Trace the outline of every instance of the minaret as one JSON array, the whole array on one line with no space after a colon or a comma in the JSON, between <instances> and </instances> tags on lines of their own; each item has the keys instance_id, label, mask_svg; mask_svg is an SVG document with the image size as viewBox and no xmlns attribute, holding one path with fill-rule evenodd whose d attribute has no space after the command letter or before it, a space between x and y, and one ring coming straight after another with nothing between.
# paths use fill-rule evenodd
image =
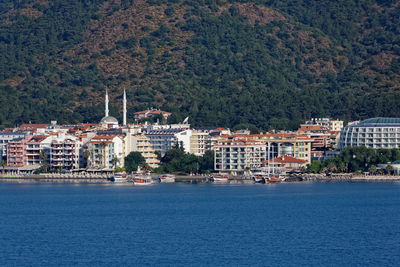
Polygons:
<instances>
[{"instance_id":1,"label":"minaret","mask_svg":"<svg viewBox=\"0 0 400 267\"><path fill-rule=\"evenodd\" d=\"M126 126L127 116L126 99L126 92L124 88L123 101L123 126Z\"/></svg>"},{"instance_id":2,"label":"minaret","mask_svg":"<svg viewBox=\"0 0 400 267\"><path fill-rule=\"evenodd\" d=\"M108 93L107 89L106 88L105 103L105 117L108 117L109 116L109 112L108 105L109 104Z\"/></svg>"}]
</instances>

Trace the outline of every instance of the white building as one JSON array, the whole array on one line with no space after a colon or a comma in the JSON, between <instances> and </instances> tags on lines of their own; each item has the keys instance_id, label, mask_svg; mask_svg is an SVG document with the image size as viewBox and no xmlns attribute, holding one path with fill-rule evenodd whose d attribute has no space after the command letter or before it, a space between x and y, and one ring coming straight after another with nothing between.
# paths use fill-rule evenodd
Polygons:
<instances>
[{"instance_id":1,"label":"white building","mask_svg":"<svg viewBox=\"0 0 400 267\"><path fill-rule=\"evenodd\" d=\"M306 120L306 124L318 125L326 127L330 130L333 131L341 131L343 127L344 123L343 121L339 120L333 120L329 118L312 118L311 120L307 121Z\"/></svg>"},{"instance_id":2,"label":"white building","mask_svg":"<svg viewBox=\"0 0 400 267\"><path fill-rule=\"evenodd\" d=\"M348 125L341 131L338 148L341 150L347 146L365 146L371 148L377 148L375 149L384 148L388 149L395 148L400 148L400 118L371 118L358 123Z\"/></svg>"},{"instance_id":3,"label":"white building","mask_svg":"<svg viewBox=\"0 0 400 267\"><path fill-rule=\"evenodd\" d=\"M80 161L81 153L82 142L75 136L67 135L62 134L54 138L51 143L50 147L49 160L51 169L71 170L75 169L79 169L80 165Z\"/></svg>"},{"instance_id":4,"label":"white building","mask_svg":"<svg viewBox=\"0 0 400 267\"><path fill-rule=\"evenodd\" d=\"M124 166L125 146L124 142L123 137L116 135L96 135L88 144L88 168L92 169L94 168L98 169L111 170L117 167L121 168Z\"/></svg>"},{"instance_id":5,"label":"white building","mask_svg":"<svg viewBox=\"0 0 400 267\"><path fill-rule=\"evenodd\" d=\"M188 129L187 130L181 129L163 129L161 130L155 130L149 131L145 134L150 140L150 142L155 150L160 152L162 156L169 150L177 146L183 147L184 151L190 153L190 138L192 134L192 130Z\"/></svg>"},{"instance_id":6,"label":"white building","mask_svg":"<svg viewBox=\"0 0 400 267\"><path fill-rule=\"evenodd\" d=\"M34 136L28 140L26 147L27 163L27 165L38 165L42 164L42 160L47 160L49 163L49 159L51 144L53 137L48 135L36 135ZM41 153L45 153L42 156Z\"/></svg>"},{"instance_id":7,"label":"white building","mask_svg":"<svg viewBox=\"0 0 400 267\"><path fill-rule=\"evenodd\" d=\"M261 166L262 162L267 159L267 151L265 143L256 141L236 140L225 140L214 146L214 153L215 157L214 164L214 168L216 171L223 172L231 171L234 172L243 172L248 168L252 169Z\"/></svg>"}]
</instances>

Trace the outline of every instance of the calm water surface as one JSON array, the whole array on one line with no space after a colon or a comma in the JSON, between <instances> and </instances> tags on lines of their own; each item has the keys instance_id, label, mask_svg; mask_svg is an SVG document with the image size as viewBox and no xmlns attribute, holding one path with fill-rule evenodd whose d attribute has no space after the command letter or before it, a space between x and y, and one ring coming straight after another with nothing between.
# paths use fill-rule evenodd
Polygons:
<instances>
[{"instance_id":1,"label":"calm water surface","mask_svg":"<svg viewBox=\"0 0 400 267\"><path fill-rule=\"evenodd\" d=\"M245 265L257 266L340 265L366 265L377 266L398 265L400 261L400 183L302 183L267 185L191 185L163 184L147 187L91 184L14 184L0 183L0 266L100 265L105 266L132 265L136 266L151 265L183 266L192 265L232 266Z\"/></svg>"}]
</instances>

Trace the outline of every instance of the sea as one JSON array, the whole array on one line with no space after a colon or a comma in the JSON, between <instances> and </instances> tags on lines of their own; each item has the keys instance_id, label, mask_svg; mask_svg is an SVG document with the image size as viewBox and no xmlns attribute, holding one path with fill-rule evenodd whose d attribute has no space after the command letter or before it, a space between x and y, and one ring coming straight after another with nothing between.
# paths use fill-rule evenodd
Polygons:
<instances>
[{"instance_id":1,"label":"sea","mask_svg":"<svg viewBox=\"0 0 400 267\"><path fill-rule=\"evenodd\" d=\"M339 266L400 266L400 183L305 182L258 185L164 184L142 187L130 185L102 184L22 183L0 183L0 266Z\"/></svg>"}]
</instances>

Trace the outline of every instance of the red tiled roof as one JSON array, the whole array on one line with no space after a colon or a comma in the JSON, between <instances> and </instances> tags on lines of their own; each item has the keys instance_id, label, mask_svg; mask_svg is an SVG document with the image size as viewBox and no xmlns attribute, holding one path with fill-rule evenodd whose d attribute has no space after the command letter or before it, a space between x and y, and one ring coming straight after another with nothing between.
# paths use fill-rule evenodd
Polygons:
<instances>
[{"instance_id":1,"label":"red tiled roof","mask_svg":"<svg viewBox=\"0 0 400 267\"><path fill-rule=\"evenodd\" d=\"M277 157L273 159L270 159L270 162L279 163L297 163L302 164L307 162L308 161L296 158L287 155L283 155L278 157ZM263 163L268 163L267 159L266 161L263 161Z\"/></svg>"},{"instance_id":2,"label":"red tiled roof","mask_svg":"<svg viewBox=\"0 0 400 267\"><path fill-rule=\"evenodd\" d=\"M102 139L112 139L116 137L116 135L97 135L93 137L92 140L95 139L93 140Z\"/></svg>"},{"instance_id":3,"label":"red tiled roof","mask_svg":"<svg viewBox=\"0 0 400 267\"><path fill-rule=\"evenodd\" d=\"M47 138L49 136L41 135L37 135L32 137L31 138L28 142L29 143L37 143L41 142Z\"/></svg>"},{"instance_id":4,"label":"red tiled roof","mask_svg":"<svg viewBox=\"0 0 400 267\"><path fill-rule=\"evenodd\" d=\"M299 132L314 131L318 131L329 130L326 127L318 125L301 125L301 126L297 131Z\"/></svg>"},{"instance_id":5,"label":"red tiled roof","mask_svg":"<svg viewBox=\"0 0 400 267\"><path fill-rule=\"evenodd\" d=\"M28 129L32 129L45 128L50 124L23 124L18 127L21 129L23 128Z\"/></svg>"},{"instance_id":6,"label":"red tiled roof","mask_svg":"<svg viewBox=\"0 0 400 267\"><path fill-rule=\"evenodd\" d=\"M104 143L112 143L112 141L90 141L89 143L99 144Z\"/></svg>"}]
</instances>

